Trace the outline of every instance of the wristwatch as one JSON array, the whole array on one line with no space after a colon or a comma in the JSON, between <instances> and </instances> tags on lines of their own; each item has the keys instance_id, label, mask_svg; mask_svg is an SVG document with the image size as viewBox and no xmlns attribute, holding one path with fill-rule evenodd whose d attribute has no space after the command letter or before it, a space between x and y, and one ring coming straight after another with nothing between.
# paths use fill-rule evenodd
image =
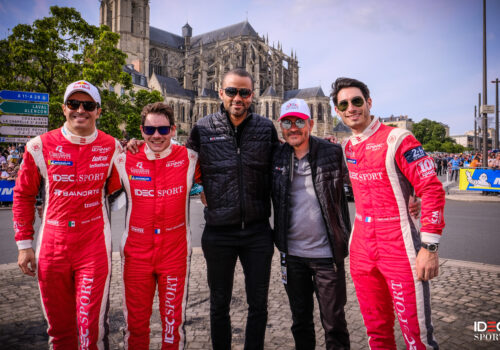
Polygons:
<instances>
[{"instance_id":1,"label":"wristwatch","mask_svg":"<svg viewBox=\"0 0 500 350\"><path fill-rule=\"evenodd\" d=\"M433 253L438 251L438 249L439 243L429 243L421 242L421 246L426 249L430 252Z\"/></svg>"}]
</instances>

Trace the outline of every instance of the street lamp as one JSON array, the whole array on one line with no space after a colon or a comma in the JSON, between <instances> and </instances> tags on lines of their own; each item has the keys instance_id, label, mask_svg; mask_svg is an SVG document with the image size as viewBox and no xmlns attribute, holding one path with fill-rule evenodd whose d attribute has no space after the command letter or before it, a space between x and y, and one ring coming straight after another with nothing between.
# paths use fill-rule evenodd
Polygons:
<instances>
[{"instance_id":1,"label":"street lamp","mask_svg":"<svg viewBox=\"0 0 500 350\"><path fill-rule=\"evenodd\" d=\"M483 92L483 106L487 105L487 64L486 41L486 0L483 0ZM483 155L482 166L485 167L487 166L488 154L487 149L488 151L488 136L487 113L483 111L483 151Z\"/></svg>"},{"instance_id":2,"label":"street lamp","mask_svg":"<svg viewBox=\"0 0 500 350\"><path fill-rule=\"evenodd\" d=\"M499 80L497 77L496 80L490 82L496 84L496 100L495 119L495 133L493 143L494 141L494 149L498 149L499 147L499 93L498 88Z\"/></svg>"},{"instance_id":3,"label":"street lamp","mask_svg":"<svg viewBox=\"0 0 500 350\"><path fill-rule=\"evenodd\" d=\"M473 146L475 152L477 149L477 114L477 106L474 106L474 131Z\"/></svg>"},{"instance_id":4,"label":"street lamp","mask_svg":"<svg viewBox=\"0 0 500 350\"><path fill-rule=\"evenodd\" d=\"M481 150L482 146L480 134L481 130L481 126L479 125L478 124L477 142L477 146L475 150L477 152ZM482 120L481 119L481 111L480 113L481 107L481 93L479 93L478 96L478 121Z\"/></svg>"}]
</instances>

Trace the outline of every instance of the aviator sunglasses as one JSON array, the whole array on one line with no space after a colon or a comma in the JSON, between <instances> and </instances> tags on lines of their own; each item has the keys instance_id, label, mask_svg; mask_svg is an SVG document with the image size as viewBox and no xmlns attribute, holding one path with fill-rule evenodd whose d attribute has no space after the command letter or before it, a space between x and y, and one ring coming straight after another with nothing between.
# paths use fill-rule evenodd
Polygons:
<instances>
[{"instance_id":1,"label":"aviator sunglasses","mask_svg":"<svg viewBox=\"0 0 500 350\"><path fill-rule=\"evenodd\" d=\"M363 106L364 102L364 100L362 97L358 96L359 97L355 97L351 100L351 104L356 107L360 107ZM346 110L347 110L349 102L348 100L343 100L338 103L337 108L342 112L344 112Z\"/></svg>"},{"instance_id":2,"label":"aviator sunglasses","mask_svg":"<svg viewBox=\"0 0 500 350\"><path fill-rule=\"evenodd\" d=\"M245 88L240 88L240 89L233 87L228 87L224 89L225 93L228 97L235 97L239 92L239 94L241 97L242 98L247 98L252 94L252 90Z\"/></svg>"},{"instance_id":3,"label":"aviator sunglasses","mask_svg":"<svg viewBox=\"0 0 500 350\"><path fill-rule=\"evenodd\" d=\"M98 106L99 105L95 102L91 101L83 101L71 99L70 99L66 101L66 105L69 109L73 110L77 110L81 104L82 105L83 105L84 110L88 112L91 112L95 110Z\"/></svg>"},{"instance_id":4,"label":"aviator sunglasses","mask_svg":"<svg viewBox=\"0 0 500 350\"><path fill-rule=\"evenodd\" d=\"M281 124L282 128L287 130L291 128L294 123L298 129L302 129L305 126L306 122L306 121L302 119L298 119L294 122L288 119L285 119L281 121Z\"/></svg>"},{"instance_id":5,"label":"aviator sunglasses","mask_svg":"<svg viewBox=\"0 0 500 350\"><path fill-rule=\"evenodd\" d=\"M159 127L151 126L147 126L143 125L142 127L143 131L145 134L150 136L155 134L156 130L158 130L158 133L161 135L166 135L170 133L171 126L157 126Z\"/></svg>"}]
</instances>

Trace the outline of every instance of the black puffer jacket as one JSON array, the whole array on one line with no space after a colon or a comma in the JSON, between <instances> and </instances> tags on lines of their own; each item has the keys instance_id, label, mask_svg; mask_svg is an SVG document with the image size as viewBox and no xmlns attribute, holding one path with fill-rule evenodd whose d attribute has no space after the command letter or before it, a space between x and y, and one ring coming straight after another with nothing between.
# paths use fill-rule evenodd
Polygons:
<instances>
[{"instance_id":1,"label":"black puffer jacket","mask_svg":"<svg viewBox=\"0 0 500 350\"><path fill-rule=\"evenodd\" d=\"M273 149L277 146L278 142L276 129L270 120L250 112L247 118L239 136L239 145L236 133L238 129L233 128L222 106L221 111L208 115L199 120L192 131L187 147L199 152L199 159L202 176L202 182L208 205L205 209L205 217L207 225L215 226L238 225L268 220L270 215L270 197L271 177L270 173Z\"/></svg>"},{"instance_id":2,"label":"black puffer jacket","mask_svg":"<svg viewBox=\"0 0 500 350\"><path fill-rule=\"evenodd\" d=\"M312 136L309 138L310 148L307 157L311 167L312 177L315 190L321 209L328 235L328 239L333 253L334 261L341 264L348 253L348 239L351 229L348 206L343 187L344 179L347 172L340 146ZM275 244L281 252L288 253L287 242L287 237L290 215L289 210L290 190L291 186L290 173L293 169L290 165L293 155L293 148L287 144L283 144L276 150L273 159L273 166L272 195L274 211L274 236ZM301 215L300 211L292 215Z\"/></svg>"}]
</instances>

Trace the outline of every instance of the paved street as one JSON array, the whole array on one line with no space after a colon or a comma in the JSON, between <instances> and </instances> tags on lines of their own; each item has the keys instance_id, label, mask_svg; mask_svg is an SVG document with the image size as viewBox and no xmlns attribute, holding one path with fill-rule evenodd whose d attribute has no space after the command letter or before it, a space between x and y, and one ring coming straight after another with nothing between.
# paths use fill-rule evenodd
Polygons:
<instances>
[{"instance_id":1,"label":"paved street","mask_svg":"<svg viewBox=\"0 0 500 350\"><path fill-rule=\"evenodd\" d=\"M499 333L486 334L474 331L474 322L500 321L500 268L496 252L500 242L497 228L500 227L499 202L484 202L476 196L461 202L451 195L447 201L446 212L447 228L442 241L440 275L432 284L433 319L436 337L442 349L500 349L500 340L478 340L474 338L487 335L499 338ZM46 325L41 309L38 288L35 279L21 275L15 263L0 265L0 349L47 349ZM210 349L208 292L205 269L205 262L200 248L196 247L193 252L189 285L189 299L186 324L187 338L187 349ZM293 339L290 331L291 317L284 289L280 281L278 255L275 251L269 298L269 318L267 327L265 349L293 349ZM113 271L111 291L110 319L111 327L110 341L111 349L123 349L122 332L124 321L121 308L121 289L119 255L116 251L113 255ZM233 349L243 349L246 306L242 271L238 264L235 280L231 312L233 331ZM348 302L346 306L347 321L351 337L352 349L367 349L367 338L350 276L347 272ZM0 237L2 241L0 259L4 259L6 254L9 262L15 261L16 252L12 238L10 210L1 210L0 215ZM203 223L201 203L195 197L191 210L192 216L193 244L198 246ZM118 250L120 237L123 230L123 210L113 213L113 231L114 251ZM159 313L155 311L152 318L151 349L159 349L161 336ZM317 333L317 349L324 349L323 335L316 306L315 322ZM397 348L404 349L404 342L396 325ZM454 260L450 258L486 261L494 265Z\"/></svg>"},{"instance_id":2,"label":"paved street","mask_svg":"<svg viewBox=\"0 0 500 350\"><path fill-rule=\"evenodd\" d=\"M440 249L440 256L446 258L500 265L500 255L497 248L500 247L500 236L496 228L500 228L500 200L495 202L473 201L475 202L461 201L448 198L446 203L445 214L446 225ZM13 262L17 261L17 249L13 240L12 219L11 209L0 210L0 258L0 264ZM192 247L201 247L201 236L204 225L203 208L199 198L192 198L190 212L192 236ZM113 250L119 251L121 236L124 229L125 209L112 213L112 228ZM355 211L353 201L349 204L352 221ZM35 225L39 226L40 221L38 218Z\"/></svg>"},{"instance_id":3,"label":"paved street","mask_svg":"<svg viewBox=\"0 0 500 350\"><path fill-rule=\"evenodd\" d=\"M437 338L442 349L499 349L500 342L474 341L473 321L500 321L500 267L496 266L459 262L451 260L441 260L441 275L433 282L432 295L433 319ZM35 280L20 274L15 264L0 265L0 349L47 349L44 321ZM195 248L192 258L189 291L189 303L187 309L187 349L210 349L208 292L205 273L205 263L200 248ZM269 319L267 327L265 348L270 350L283 349L293 349L293 340L290 332L291 318L284 289L280 281L278 256L275 252L274 258L269 299ZM118 253L114 253L110 316L111 326L111 349L122 349L122 335L120 330L124 325L121 307L120 268ZM231 314L233 325L233 349L242 349L246 311L244 288L241 269L238 265L234 287ZM352 282L348 273L348 301L346 309L348 326L351 334L352 349L367 349L366 335L356 299ZM159 314L156 310L152 319L152 349L158 349L161 336ZM317 349L324 349L324 342L318 314L316 311ZM398 341L398 348L405 348L398 328L396 333Z\"/></svg>"}]
</instances>

